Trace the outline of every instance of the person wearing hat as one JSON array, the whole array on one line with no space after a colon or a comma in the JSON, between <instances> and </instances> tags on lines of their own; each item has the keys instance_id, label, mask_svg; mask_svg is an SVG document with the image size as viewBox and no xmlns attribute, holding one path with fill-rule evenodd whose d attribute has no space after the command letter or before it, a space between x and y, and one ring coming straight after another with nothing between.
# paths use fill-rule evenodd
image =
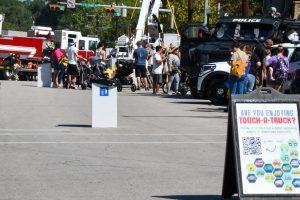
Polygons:
<instances>
[{"instance_id":1,"label":"person wearing hat","mask_svg":"<svg viewBox=\"0 0 300 200\"><path fill-rule=\"evenodd\" d=\"M76 77L77 77L79 72L78 69L77 64L77 60L80 59L86 60L78 54L78 50L76 47L76 42L73 40L72 40L68 49L67 49L68 65L67 74L68 72L68 88L76 89Z\"/></svg>"},{"instance_id":2,"label":"person wearing hat","mask_svg":"<svg viewBox=\"0 0 300 200\"><path fill-rule=\"evenodd\" d=\"M171 90L171 87L175 79L176 86L175 84L175 94L178 94L178 92L180 81L179 69L180 67L180 58L178 48L174 47L172 49L170 48L168 52L169 53L168 58L169 75L168 90L168 95Z\"/></svg>"}]
</instances>

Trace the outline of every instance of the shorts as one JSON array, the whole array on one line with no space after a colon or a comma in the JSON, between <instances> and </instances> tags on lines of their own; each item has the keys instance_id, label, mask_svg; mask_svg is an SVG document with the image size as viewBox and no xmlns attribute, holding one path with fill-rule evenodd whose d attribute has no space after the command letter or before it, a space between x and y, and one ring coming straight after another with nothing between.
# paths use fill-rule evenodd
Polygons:
<instances>
[{"instance_id":1,"label":"shorts","mask_svg":"<svg viewBox=\"0 0 300 200\"><path fill-rule=\"evenodd\" d=\"M154 85L159 84L161 85L162 83L162 74L153 74L153 83Z\"/></svg>"},{"instance_id":2,"label":"shorts","mask_svg":"<svg viewBox=\"0 0 300 200\"><path fill-rule=\"evenodd\" d=\"M77 65L72 64L68 64L67 74L70 75L77 76L79 73L77 66Z\"/></svg>"},{"instance_id":3,"label":"shorts","mask_svg":"<svg viewBox=\"0 0 300 200\"><path fill-rule=\"evenodd\" d=\"M136 77L146 78L147 76L147 72L146 67L141 65L137 65L135 69Z\"/></svg>"}]
</instances>

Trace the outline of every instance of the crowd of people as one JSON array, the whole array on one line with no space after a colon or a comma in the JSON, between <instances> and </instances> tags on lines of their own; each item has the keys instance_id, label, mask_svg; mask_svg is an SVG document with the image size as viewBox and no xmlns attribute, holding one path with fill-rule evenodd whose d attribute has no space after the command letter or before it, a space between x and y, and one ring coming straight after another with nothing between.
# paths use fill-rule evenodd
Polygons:
<instances>
[{"instance_id":1,"label":"crowd of people","mask_svg":"<svg viewBox=\"0 0 300 200\"><path fill-rule=\"evenodd\" d=\"M241 94L246 94L251 92L255 89L265 86L270 86L281 92L284 81L287 79L289 68L289 61L285 54L285 50L283 46L279 45L275 55L271 55L271 47L275 44L269 39L264 42L259 44L254 47L248 44L235 43L233 46L231 61L231 73L226 84L230 90L230 95ZM135 74L137 81L137 91L144 87L146 91L152 89L154 95L161 95L161 88L164 82L167 86L167 93L179 94L180 72L180 53L178 48L171 43L167 49L162 42L154 49L151 44L145 44L141 42L137 42L137 47L133 52ZM79 55L75 42L71 42L66 52L58 48L55 48L52 55L52 64L54 69L53 82L54 87L64 87L65 73L67 73L67 88L76 89L76 78L78 75L78 70L77 63L78 59L87 60ZM107 58L105 48L103 43L99 43L96 55L105 64Z\"/></svg>"},{"instance_id":2,"label":"crowd of people","mask_svg":"<svg viewBox=\"0 0 300 200\"><path fill-rule=\"evenodd\" d=\"M168 49L165 48L164 43L162 43L155 48L155 51L150 44L143 45L142 42L137 42L137 49L135 49L133 56L135 60L135 71L137 79L137 90L140 90L142 84L145 88L145 90L153 89L153 95L161 95L160 89L164 81L167 85L167 93L171 95L171 87L174 82L175 85L174 94L179 94L178 90L180 81L180 53L178 48L171 43Z\"/></svg>"},{"instance_id":3,"label":"crowd of people","mask_svg":"<svg viewBox=\"0 0 300 200\"><path fill-rule=\"evenodd\" d=\"M174 94L178 94L178 91L180 79L180 56L179 49L171 43L168 49L165 48L163 42L154 49L151 44L146 44L141 42L137 42L137 48L135 49L133 54L135 74L137 82L137 90L141 90L142 86L147 91L153 88L153 94L160 95L160 89L163 83L166 83L168 92L170 94L172 84L175 84ZM80 60L87 62L87 60L79 55L76 46L76 42L71 41L68 48L65 52L56 45L56 46L52 54L51 60L54 71L53 76L53 87L63 88L64 87L72 89L76 89L77 88L76 84L77 82L76 78L79 74L77 62ZM105 48L103 43L99 43L96 52L96 57L100 59L103 64L106 65L107 56ZM66 74L68 79L65 81ZM66 81L67 85L63 85Z\"/></svg>"},{"instance_id":4,"label":"crowd of people","mask_svg":"<svg viewBox=\"0 0 300 200\"><path fill-rule=\"evenodd\" d=\"M246 94L252 92L254 89L266 86L272 87L277 90L282 92L282 87L287 78L288 73L289 69L289 61L285 53L287 53L282 45L278 45L277 52L272 57L271 52L271 48L274 44L272 40L269 39L264 42L260 44L253 48L251 45L245 44L245 45L238 43L234 44L232 53L231 62L232 67L231 72L229 79L226 83L230 90L230 95L241 94Z\"/></svg>"}]
</instances>

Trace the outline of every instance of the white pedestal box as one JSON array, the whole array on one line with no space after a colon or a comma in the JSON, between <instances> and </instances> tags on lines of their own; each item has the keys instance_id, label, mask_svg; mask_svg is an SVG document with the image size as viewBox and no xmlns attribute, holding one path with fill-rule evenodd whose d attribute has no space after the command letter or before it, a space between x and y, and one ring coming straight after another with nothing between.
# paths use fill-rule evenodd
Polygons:
<instances>
[{"instance_id":1,"label":"white pedestal box","mask_svg":"<svg viewBox=\"0 0 300 200\"><path fill-rule=\"evenodd\" d=\"M52 77L52 72L51 63L45 63L41 64L38 68L37 76L38 75L37 87L51 87Z\"/></svg>"},{"instance_id":2,"label":"white pedestal box","mask_svg":"<svg viewBox=\"0 0 300 200\"><path fill-rule=\"evenodd\" d=\"M93 83L92 86L92 127L95 128L117 128L117 88L115 87L110 87L103 85Z\"/></svg>"}]
</instances>

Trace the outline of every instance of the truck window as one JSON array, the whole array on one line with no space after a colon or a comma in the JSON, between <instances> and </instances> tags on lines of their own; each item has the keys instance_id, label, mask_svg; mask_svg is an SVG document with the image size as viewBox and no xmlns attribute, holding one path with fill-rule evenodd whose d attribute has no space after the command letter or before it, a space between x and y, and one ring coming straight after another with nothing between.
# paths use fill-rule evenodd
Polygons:
<instances>
[{"instance_id":1,"label":"truck window","mask_svg":"<svg viewBox=\"0 0 300 200\"><path fill-rule=\"evenodd\" d=\"M68 38L71 38L76 39L77 37L77 35L75 34L68 34Z\"/></svg>"},{"instance_id":2,"label":"truck window","mask_svg":"<svg viewBox=\"0 0 300 200\"><path fill-rule=\"evenodd\" d=\"M85 50L85 41L83 40L79 40L79 50Z\"/></svg>"},{"instance_id":3,"label":"truck window","mask_svg":"<svg viewBox=\"0 0 300 200\"><path fill-rule=\"evenodd\" d=\"M191 26L186 30L185 31L185 36L189 39L197 39L199 30L200 28L195 26Z\"/></svg>"},{"instance_id":4,"label":"truck window","mask_svg":"<svg viewBox=\"0 0 300 200\"><path fill-rule=\"evenodd\" d=\"M89 43L89 48L88 46L89 50L96 51L98 42L96 41L94 41L90 40Z\"/></svg>"}]
</instances>

